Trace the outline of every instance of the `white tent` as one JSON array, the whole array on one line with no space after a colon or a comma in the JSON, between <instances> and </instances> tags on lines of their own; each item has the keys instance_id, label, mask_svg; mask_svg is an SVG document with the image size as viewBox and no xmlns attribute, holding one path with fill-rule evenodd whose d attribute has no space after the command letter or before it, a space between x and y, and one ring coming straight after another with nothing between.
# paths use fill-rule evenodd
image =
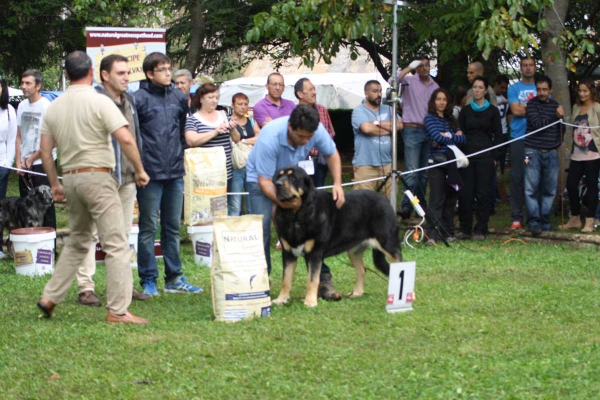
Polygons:
<instances>
[{"instance_id":1,"label":"white tent","mask_svg":"<svg viewBox=\"0 0 600 400\"><path fill-rule=\"evenodd\" d=\"M9 88L9 97L18 96L22 96L23 94L23 92L19 89L14 88L10 87Z\"/></svg>"},{"instance_id":2,"label":"white tent","mask_svg":"<svg viewBox=\"0 0 600 400\"><path fill-rule=\"evenodd\" d=\"M377 80L382 84L384 95L388 85L379 73L323 73L324 74L284 75L286 86L282 97L293 101L297 104L297 100L294 94L294 85L298 79L306 77L315 85L317 92L317 102L330 109L352 109L359 105L364 99L364 84L370 80ZM250 106L253 106L267 94L266 85L267 77L248 77L227 81L222 84L220 90L220 105L231 105L231 97L240 91L249 97Z\"/></svg>"}]
</instances>

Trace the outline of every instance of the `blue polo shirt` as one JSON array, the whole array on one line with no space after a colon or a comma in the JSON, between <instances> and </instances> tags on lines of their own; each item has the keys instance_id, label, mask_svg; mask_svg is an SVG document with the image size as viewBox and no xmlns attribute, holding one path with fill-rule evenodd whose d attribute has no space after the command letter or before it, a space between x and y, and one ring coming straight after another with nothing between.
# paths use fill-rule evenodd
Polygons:
<instances>
[{"instance_id":1,"label":"blue polo shirt","mask_svg":"<svg viewBox=\"0 0 600 400\"><path fill-rule=\"evenodd\" d=\"M311 149L316 147L323 156L330 156L336 152L336 145L320 122L315 133L308 143L302 146L295 148L288 143L288 125L289 117L282 117L270 122L261 130L256 143L249 155L246 168L246 181L251 182L258 183L258 176L270 179L281 169L290 166L297 165L301 160L306 160Z\"/></svg>"}]
</instances>

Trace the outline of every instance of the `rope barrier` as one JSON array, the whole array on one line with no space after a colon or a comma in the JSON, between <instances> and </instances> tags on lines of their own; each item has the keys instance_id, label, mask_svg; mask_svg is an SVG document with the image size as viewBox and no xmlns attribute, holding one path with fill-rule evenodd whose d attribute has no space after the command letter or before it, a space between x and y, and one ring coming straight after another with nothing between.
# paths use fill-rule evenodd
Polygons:
<instances>
[{"instance_id":1,"label":"rope barrier","mask_svg":"<svg viewBox=\"0 0 600 400\"><path fill-rule=\"evenodd\" d=\"M561 119L534 131L526 134L518 138L515 138L486 149L467 155L466 158L470 158L507 145L514 142L525 138L560 123L567 126L574 127L580 127L577 125L566 123ZM457 160L450 160L425 167L403 172L397 175L403 176L427 170L452 163L457 162ZM348 186L353 186L359 184L384 180L385 176L374 178L359 181L355 181L341 184L343 187ZM16 171L42 176L47 176L46 174L12 167L1 167L4 168ZM248 192L228 192L227 196L242 195L248 195ZM326 186L317 187L318 190L331 189L334 185L328 185ZM587 129L593 129L600 128L600 126L594 126L590 127L584 127ZM60 175L57 179L63 179Z\"/></svg>"}]
</instances>

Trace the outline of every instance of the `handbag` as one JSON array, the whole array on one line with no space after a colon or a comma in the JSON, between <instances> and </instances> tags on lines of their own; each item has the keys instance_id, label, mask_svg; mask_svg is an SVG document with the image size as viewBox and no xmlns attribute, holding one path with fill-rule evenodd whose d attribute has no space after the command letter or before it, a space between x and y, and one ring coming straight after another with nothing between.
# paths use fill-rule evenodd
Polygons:
<instances>
[{"instance_id":1,"label":"handbag","mask_svg":"<svg viewBox=\"0 0 600 400\"><path fill-rule=\"evenodd\" d=\"M231 148L232 146L231 155L232 165L234 169L238 170L242 169L246 167L247 161L249 154L252 149L252 146L241 142L235 143L231 142Z\"/></svg>"},{"instance_id":2,"label":"handbag","mask_svg":"<svg viewBox=\"0 0 600 400\"><path fill-rule=\"evenodd\" d=\"M469 166L469 161L465 154L455 145L448 145L447 147L454 153L456 160L457 168L465 168Z\"/></svg>"}]
</instances>

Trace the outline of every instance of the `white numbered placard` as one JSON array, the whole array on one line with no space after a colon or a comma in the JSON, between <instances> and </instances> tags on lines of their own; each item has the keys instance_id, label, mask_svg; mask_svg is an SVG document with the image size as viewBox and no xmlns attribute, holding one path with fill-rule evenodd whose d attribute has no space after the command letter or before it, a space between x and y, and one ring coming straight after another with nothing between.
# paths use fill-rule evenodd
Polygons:
<instances>
[{"instance_id":1,"label":"white numbered placard","mask_svg":"<svg viewBox=\"0 0 600 400\"><path fill-rule=\"evenodd\" d=\"M414 288L416 269L416 262L411 262L391 263L390 268L389 281L386 311L390 313L409 311L413 309L412 303L416 298Z\"/></svg>"},{"instance_id":2,"label":"white numbered placard","mask_svg":"<svg viewBox=\"0 0 600 400\"><path fill-rule=\"evenodd\" d=\"M314 167L314 163L312 159L308 159L310 160L305 160L299 161L298 166L303 169L304 169L308 176L309 175L314 175L315 171Z\"/></svg>"}]
</instances>

